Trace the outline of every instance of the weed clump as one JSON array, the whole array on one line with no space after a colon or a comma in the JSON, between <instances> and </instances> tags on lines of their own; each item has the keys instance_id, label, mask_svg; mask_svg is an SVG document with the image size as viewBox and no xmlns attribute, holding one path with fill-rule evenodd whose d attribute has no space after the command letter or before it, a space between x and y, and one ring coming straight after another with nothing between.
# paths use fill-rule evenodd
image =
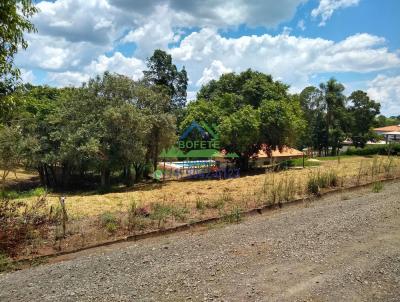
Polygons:
<instances>
[{"instance_id":1,"label":"weed clump","mask_svg":"<svg viewBox=\"0 0 400 302\"><path fill-rule=\"evenodd\" d=\"M377 193L381 192L383 189L383 183L381 181L377 181L373 183L372 188L372 192Z\"/></svg>"},{"instance_id":2,"label":"weed clump","mask_svg":"<svg viewBox=\"0 0 400 302\"><path fill-rule=\"evenodd\" d=\"M316 195L320 194L320 190L323 188L333 187L337 187L339 183L339 178L336 171L332 170L327 170L329 171L319 171L316 173L312 173L309 177L309 178L307 182L307 189L308 193Z\"/></svg>"},{"instance_id":3,"label":"weed clump","mask_svg":"<svg viewBox=\"0 0 400 302\"><path fill-rule=\"evenodd\" d=\"M106 229L107 231L108 232L112 234L116 232L119 226L119 224L118 220L115 215L109 212L106 212L102 214L100 219L102 227Z\"/></svg>"}]
</instances>

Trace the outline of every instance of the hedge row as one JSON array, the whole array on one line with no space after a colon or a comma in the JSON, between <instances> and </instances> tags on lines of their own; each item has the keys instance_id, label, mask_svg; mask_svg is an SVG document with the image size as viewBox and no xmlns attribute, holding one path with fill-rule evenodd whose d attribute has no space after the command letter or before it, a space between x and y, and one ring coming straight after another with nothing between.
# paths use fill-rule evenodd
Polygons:
<instances>
[{"instance_id":1,"label":"hedge row","mask_svg":"<svg viewBox=\"0 0 400 302\"><path fill-rule=\"evenodd\" d=\"M367 146L364 148L356 148L352 147L348 149L345 153L347 155L357 155L361 156L376 155L400 155L400 144L388 144L384 145L377 145Z\"/></svg>"}]
</instances>

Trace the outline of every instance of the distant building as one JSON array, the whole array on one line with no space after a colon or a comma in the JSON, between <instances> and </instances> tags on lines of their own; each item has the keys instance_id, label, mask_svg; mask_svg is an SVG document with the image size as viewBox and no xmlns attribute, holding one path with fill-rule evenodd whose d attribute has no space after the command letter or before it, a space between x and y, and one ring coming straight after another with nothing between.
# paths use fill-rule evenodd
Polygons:
<instances>
[{"instance_id":1,"label":"distant building","mask_svg":"<svg viewBox=\"0 0 400 302\"><path fill-rule=\"evenodd\" d=\"M394 125L392 126L388 126L384 127L376 128L373 130L377 133L376 134L384 136L384 139L386 143L391 142L400 142L400 125Z\"/></svg>"},{"instance_id":2,"label":"distant building","mask_svg":"<svg viewBox=\"0 0 400 302\"><path fill-rule=\"evenodd\" d=\"M268 165L274 162L278 162L299 158L303 158L304 154L303 152L290 147L284 146L280 151L277 147L276 149L271 151L269 155L267 151L262 150L258 150L260 151L252 157L251 160L256 166Z\"/></svg>"}]
</instances>

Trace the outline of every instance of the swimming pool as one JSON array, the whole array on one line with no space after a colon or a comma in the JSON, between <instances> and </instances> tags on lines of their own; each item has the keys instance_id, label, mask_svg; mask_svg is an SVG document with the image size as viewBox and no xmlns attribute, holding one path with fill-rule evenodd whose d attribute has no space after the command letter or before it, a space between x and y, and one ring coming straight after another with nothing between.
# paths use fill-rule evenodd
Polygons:
<instances>
[{"instance_id":1,"label":"swimming pool","mask_svg":"<svg viewBox=\"0 0 400 302\"><path fill-rule=\"evenodd\" d=\"M213 160L195 160L191 161L186 161L172 162L172 164L181 168L201 167L204 167L215 166L216 162Z\"/></svg>"}]
</instances>

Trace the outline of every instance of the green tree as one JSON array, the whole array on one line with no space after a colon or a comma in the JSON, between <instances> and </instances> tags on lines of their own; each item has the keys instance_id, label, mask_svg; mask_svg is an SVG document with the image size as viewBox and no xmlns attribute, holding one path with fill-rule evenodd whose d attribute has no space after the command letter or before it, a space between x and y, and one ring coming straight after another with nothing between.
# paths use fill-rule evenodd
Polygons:
<instances>
[{"instance_id":1,"label":"green tree","mask_svg":"<svg viewBox=\"0 0 400 302\"><path fill-rule=\"evenodd\" d=\"M260 115L258 110L249 105L247 105L234 113L223 118L219 126L219 131L222 145L230 152L234 152L239 154L240 165L242 169L247 169L248 159L259 150Z\"/></svg>"},{"instance_id":2,"label":"green tree","mask_svg":"<svg viewBox=\"0 0 400 302\"><path fill-rule=\"evenodd\" d=\"M162 149L167 149L176 142L176 118L172 113L168 112L168 108L170 100L168 95L165 92L165 90L161 89L157 86L148 86L143 83L136 83L134 93L136 101L136 106L141 109L147 118L148 133L146 137L146 149L147 147L145 164L147 165L151 164L153 169L157 169L158 157ZM139 163L136 167L137 173L142 177L144 167L142 163Z\"/></svg>"},{"instance_id":3,"label":"green tree","mask_svg":"<svg viewBox=\"0 0 400 302\"><path fill-rule=\"evenodd\" d=\"M326 129L327 129L326 122L326 105L324 101L323 95L321 90L313 86L310 86L303 89L303 90L298 97L299 97L300 104L305 118L307 122L306 128L303 135L301 139L301 147L311 147L315 150L317 150L320 155L324 149L328 148L328 145Z\"/></svg>"},{"instance_id":4,"label":"green tree","mask_svg":"<svg viewBox=\"0 0 400 302\"><path fill-rule=\"evenodd\" d=\"M269 100L280 100L288 97L288 86L278 81L273 81L272 77L263 73L249 69L239 74L231 73L224 74L217 80L212 80L201 88L197 96L198 99L213 100L226 94L232 94L238 97L238 102L240 99L239 107L246 105L251 105L256 108L260 106L262 100L266 99Z\"/></svg>"},{"instance_id":5,"label":"green tree","mask_svg":"<svg viewBox=\"0 0 400 302\"><path fill-rule=\"evenodd\" d=\"M13 172L15 173L16 169L21 166L23 158L24 143L22 135L21 130L18 126L0 126L0 186L0 192L3 192L5 188L5 182L8 175Z\"/></svg>"},{"instance_id":6,"label":"green tree","mask_svg":"<svg viewBox=\"0 0 400 302\"><path fill-rule=\"evenodd\" d=\"M14 0L2 0L0 3L0 96L9 93L14 85L14 81L19 78L20 72L14 63L14 57L18 50L27 48L28 44L24 37L24 32L33 32L36 30L34 26L30 21L30 18L37 12L37 8L33 4L31 0L24 0L20 1Z\"/></svg>"},{"instance_id":7,"label":"green tree","mask_svg":"<svg viewBox=\"0 0 400 302\"><path fill-rule=\"evenodd\" d=\"M328 145L331 149L331 154L335 156L338 151L338 149L342 147L342 143L346 138L349 127L350 119L347 113L346 104L346 98L344 94L344 86L333 78L332 78L326 82L328 83L321 83L320 86L325 104L326 108L326 133ZM328 152L327 148L325 152Z\"/></svg>"},{"instance_id":8,"label":"green tree","mask_svg":"<svg viewBox=\"0 0 400 302\"><path fill-rule=\"evenodd\" d=\"M373 126L376 117L380 112L380 104L369 98L367 94L364 91L358 90L352 93L348 98L351 103L349 110L352 119L351 128L351 136L353 143L356 147L364 147L367 141L375 137L374 133L371 129Z\"/></svg>"},{"instance_id":9,"label":"green tree","mask_svg":"<svg viewBox=\"0 0 400 302\"><path fill-rule=\"evenodd\" d=\"M305 125L302 111L298 100L287 93L289 86L277 81L273 81L271 76L250 69L238 74L232 73L224 74L217 80L211 81L200 89L196 101L191 102L188 106L185 118L179 128L184 129L193 121L203 121L209 124L217 124L221 137L222 147L231 152L235 152L240 155L239 162L242 169L247 169L248 158L258 152L262 146L268 145L269 149L280 148L285 144L295 144L300 137Z\"/></svg>"},{"instance_id":10,"label":"green tree","mask_svg":"<svg viewBox=\"0 0 400 302\"><path fill-rule=\"evenodd\" d=\"M170 101L166 109L168 111L174 111L182 109L186 105L188 79L186 71L184 67L179 72L175 64L172 63L172 57L164 51L157 49L150 58L147 59L147 66L148 70L144 71L144 80L150 85L155 85L165 89L166 94L170 97Z\"/></svg>"},{"instance_id":11,"label":"green tree","mask_svg":"<svg viewBox=\"0 0 400 302\"><path fill-rule=\"evenodd\" d=\"M55 120L58 129L52 135L60 142L59 153L59 164L62 168L62 181L67 182L72 169L87 170L89 166L100 172L102 188L110 185L110 176L112 172L128 167L136 161L140 161L144 159L145 150L144 141L146 133L146 118L134 104L135 100L133 93L133 81L126 77L121 75L105 73L102 77L97 77L91 80L81 88L72 91L57 109Z\"/></svg>"},{"instance_id":12,"label":"green tree","mask_svg":"<svg viewBox=\"0 0 400 302\"><path fill-rule=\"evenodd\" d=\"M292 99L286 99L274 101L267 100L263 100L259 109L260 113L261 127L261 142L267 143L270 149L280 148L285 145L295 146L298 140L301 137L306 125L300 105L297 99Z\"/></svg>"}]
</instances>

